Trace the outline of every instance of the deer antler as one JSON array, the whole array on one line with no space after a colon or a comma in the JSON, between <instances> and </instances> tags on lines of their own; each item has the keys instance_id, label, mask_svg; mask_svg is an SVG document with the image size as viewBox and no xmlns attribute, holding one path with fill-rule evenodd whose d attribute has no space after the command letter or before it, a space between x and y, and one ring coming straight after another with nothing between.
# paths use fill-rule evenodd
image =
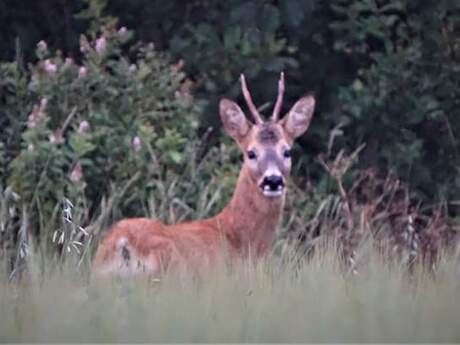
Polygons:
<instances>
[{"instance_id":1,"label":"deer antler","mask_svg":"<svg viewBox=\"0 0 460 345\"><path fill-rule=\"evenodd\" d=\"M241 86L243 94L249 109L255 120L256 124L260 124L264 122L260 114L254 104L251 96L248 90L244 74L241 74Z\"/></svg>"},{"instance_id":2,"label":"deer antler","mask_svg":"<svg viewBox=\"0 0 460 345\"><path fill-rule=\"evenodd\" d=\"M272 117L272 121L275 122L278 120L283 100L284 93L285 87L284 72L281 72L280 77L278 84L278 93L276 102L273 111Z\"/></svg>"}]
</instances>

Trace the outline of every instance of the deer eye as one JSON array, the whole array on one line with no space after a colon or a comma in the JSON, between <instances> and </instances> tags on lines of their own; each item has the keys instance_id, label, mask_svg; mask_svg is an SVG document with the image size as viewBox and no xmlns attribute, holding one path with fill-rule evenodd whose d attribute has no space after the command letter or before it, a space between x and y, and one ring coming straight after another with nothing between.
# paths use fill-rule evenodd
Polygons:
<instances>
[{"instance_id":1,"label":"deer eye","mask_svg":"<svg viewBox=\"0 0 460 345\"><path fill-rule=\"evenodd\" d=\"M286 149L283 154L284 158L291 158L291 151L290 149Z\"/></svg>"},{"instance_id":2,"label":"deer eye","mask_svg":"<svg viewBox=\"0 0 460 345\"><path fill-rule=\"evenodd\" d=\"M247 157L251 160L256 159L257 155L256 154L253 150L249 150L247 153Z\"/></svg>"}]
</instances>

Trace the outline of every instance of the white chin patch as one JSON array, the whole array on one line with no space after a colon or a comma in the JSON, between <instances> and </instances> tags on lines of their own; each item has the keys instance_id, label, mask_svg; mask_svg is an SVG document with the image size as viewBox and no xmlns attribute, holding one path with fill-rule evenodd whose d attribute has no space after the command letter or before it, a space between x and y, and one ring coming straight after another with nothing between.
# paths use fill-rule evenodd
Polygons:
<instances>
[{"instance_id":1,"label":"white chin patch","mask_svg":"<svg viewBox=\"0 0 460 345\"><path fill-rule=\"evenodd\" d=\"M270 186L265 185L264 188L261 188L262 190L263 195L267 197L278 197L282 196L284 191L284 187L280 185L277 190L272 190L268 187Z\"/></svg>"}]
</instances>

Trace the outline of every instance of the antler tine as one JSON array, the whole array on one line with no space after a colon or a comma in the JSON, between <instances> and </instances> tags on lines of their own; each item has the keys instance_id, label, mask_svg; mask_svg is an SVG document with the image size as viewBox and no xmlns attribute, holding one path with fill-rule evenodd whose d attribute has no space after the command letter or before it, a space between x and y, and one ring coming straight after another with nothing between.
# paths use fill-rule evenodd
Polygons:
<instances>
[{"instance_id":1,"label":"antler tine","mask_svg":"<svg viewBox=\"0 0 460 345\"><path fill-rule=\"evenodd\" d=\"M284 72L281 72L280 77L278 84L278 93L276 102L273 111L272 117L272 121L275 122L278 120L281 109L285 89L285 85Z\"/></svg>"},{"instance_id":2,"label":"antler tine","mask_svg":"<svg viewBox=\"0 0 460 345\"><path fill-rule=\"evenodd\" d=\"M244 74L241 74L241 86L243 94L249 109L255 120L256 124L260 124L263 123L263 120L257 109L254 104L251 96L248 90Z\"/></svg>"}]
</instances>

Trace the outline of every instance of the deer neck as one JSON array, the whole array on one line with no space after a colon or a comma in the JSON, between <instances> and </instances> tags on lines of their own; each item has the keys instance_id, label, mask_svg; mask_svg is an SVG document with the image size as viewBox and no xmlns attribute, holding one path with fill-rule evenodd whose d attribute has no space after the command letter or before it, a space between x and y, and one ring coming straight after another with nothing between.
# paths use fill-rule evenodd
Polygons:
<instances>
[{"instance_id":1,"label":"deer neck","mask_svg":"<svg viewBox=\"0 0 460 345\"><path fill-rule=\"evenodd\" d=\"M224 231L227 238L232 246L243 254L247 255L249 254L260 256L267 252L269 248L276 230L279 224L284 203L284 196L276 198L270 198L263 196L258 186L251 178L247 169L243 166L239 175L234 193L229 203L220 214L216 216L220 228Z\"/></svg>"}]
</instances>

